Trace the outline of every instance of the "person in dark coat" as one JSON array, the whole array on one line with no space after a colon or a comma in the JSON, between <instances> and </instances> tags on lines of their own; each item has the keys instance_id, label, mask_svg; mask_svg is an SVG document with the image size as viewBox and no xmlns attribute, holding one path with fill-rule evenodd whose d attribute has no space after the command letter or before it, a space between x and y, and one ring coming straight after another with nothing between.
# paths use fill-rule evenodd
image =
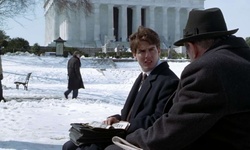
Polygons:
<instances>
[{"instance_id":1,"label":"person in dark coat","mask_svg":"<svg viewBox=\"0 0 250 150\"><path fill-rule=\"evenodd\" d=\"M0 45L0 101L6 102L5 98L3 96L3 90L2 85L3 75L2 62L1 56L2 54L2 50Z\"/></svg>"},{"instance_id":2,"label":"person in dark coat","mask_svg":"<svg viewBox=\"0 0 250 150\"><path fill-rule=\"evenodd\" d=\"M145 150L211 150L215 149L236 150L246 150L250 149L250 73L250 49L243 38L237 37L233 35L239 29L227 30L226 24L222 13L219 8L212 8L203 10L193 10L189 13L189 17L184 32L184 38L174 43L177 46L185 46L188 54L192 62L185 67L181 75L180 83L178 87L174 98L170 110L165 110L165 114L161 117L148 129L139 129L127 136L125 140ZM112 150L116 150L113 146Z\"/></svg>"},{"instance_id":3,"label":"person in dark coat","mask_svg":"<svg viewBox=\"0 0 250 150\"><path fill-rule=\"evenodd\" d=\"M147 129L149 127L163 114L163 110L166 103L169 98L173 94L177 87L179 82L179 79L172 70L171 71L168 64L166 61L162 62L160 60L160 55L161 51L160 46L160 39L157 33L151 29L140 26L138 29L138 31L130 36L130 46L134 57L138 62L141 68L142 72L138 76L134 83L125 103L125 104L121 111L121 114L117 114L109 117L104 122L107 124L112 124L121 121L127 121L131 124L127 130L128 134L134 131L139 128ZM93 144L89 146L89 147L85 145L81 146L81 150L89 149L90 150L104 149L108 145L113 143L106 143L108 144L100 145ZM78 148L70 141L63 145L63 150L74 150Z\"/></svg>"},{"instance_id":4,"label":"person in dark coat","mask_svg":"<svg viewBox=\"0 0 250 150\"><path fill-rule=\"evenodd\" d=\"M67 89L64 93L66 99L68 99L68 96L73 90L72 99L76 99L78 95L78 90L81 88L85 89L82 78L80 71L81 64L80 59L80 55L79 51L75 51L73 54L73 56L69 59L67 67L68 77L68 91Z\"/></svg>"}]
</instances>

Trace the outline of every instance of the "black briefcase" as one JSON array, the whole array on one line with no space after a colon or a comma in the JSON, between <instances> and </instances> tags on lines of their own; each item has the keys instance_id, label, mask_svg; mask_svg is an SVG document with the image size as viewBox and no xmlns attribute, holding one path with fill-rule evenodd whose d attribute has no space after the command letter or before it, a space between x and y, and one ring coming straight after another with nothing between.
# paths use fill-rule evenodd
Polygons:
<instances>
[{"instance_id":1,"label":"black briefcase","mask_svg":"<svg viewBox=\"0 0 250 150\"><path fill-rule=\"evenodd\" d=\"M70 139L75 145L79 146L83 144L99 144L108 143L112 143L112 137L117 136L124 138L125 138L126 134L126 130L124 129L114 129L98 128L94 128L88 125L89 124L79 123L70 123L71 127L69 130L70 133L69 134Z\"/></svg>"}]
</instances>

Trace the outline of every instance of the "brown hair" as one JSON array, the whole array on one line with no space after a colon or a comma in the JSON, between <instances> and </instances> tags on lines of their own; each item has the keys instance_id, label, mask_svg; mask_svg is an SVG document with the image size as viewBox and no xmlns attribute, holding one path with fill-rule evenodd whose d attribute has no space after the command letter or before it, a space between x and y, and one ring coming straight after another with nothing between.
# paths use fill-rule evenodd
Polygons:
<instances>
[{"instance_id":1,"label":"brown hair","mask_svg":"<svg viewBox=\"0 0 250 150\"><path fill-rule=\"evenodd\" d=\"M137 32L136 32L129 36L130 47L133 53L136 53L136 51L140 42L143 41L145 41L152 45L154 45L155 44L158 49L160 46L160 40L159 36L156 32L149 28L146 28L142 26L139 26Z\"/></svg>"}]
</instances>

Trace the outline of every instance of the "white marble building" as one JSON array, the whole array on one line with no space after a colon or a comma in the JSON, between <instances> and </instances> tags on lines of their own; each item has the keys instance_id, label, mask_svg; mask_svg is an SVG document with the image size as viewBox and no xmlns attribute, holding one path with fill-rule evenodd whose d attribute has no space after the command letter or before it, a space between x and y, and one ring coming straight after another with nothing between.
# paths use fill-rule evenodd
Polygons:
<instances>
[{"instance_id":1,"label":"white marble building","mask_svg":"<svg viewBox=\"0 0 250 150\"><path fill-rule=\"evenodd\" d=\"M66 40L65 45L69 47L97 47L99 48L108 43L112 46L115 46L122 43L126 45L129 35L137 30L138 26L141 25L152 28L160 35L163 49L173 45L173 42L182 37L182 32L188 17L188 12L195 8L204 9L204 0L92 0L93 6L93 13L88 16L85 15L83 9L74 11L69 9L61 11L58 11L58 6L54 5L56 0L44 0L45 20L45 45L52 45L54 40L60 37L64 40Z\"/></svg>"}]
</instances>

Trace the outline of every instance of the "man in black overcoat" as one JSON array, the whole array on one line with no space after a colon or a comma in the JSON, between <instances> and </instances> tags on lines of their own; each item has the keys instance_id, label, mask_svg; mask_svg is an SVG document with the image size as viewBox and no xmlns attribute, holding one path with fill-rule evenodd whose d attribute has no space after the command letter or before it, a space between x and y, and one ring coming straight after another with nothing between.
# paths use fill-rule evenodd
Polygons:
<instances>
[{"instance_id":1,"label":"man in black overcoat","mask_svg":"<svg viewBox=\"0 0 250 150\"><path fill-rule=\"evenodd\" d=\"M76 99L78 95L78 90L81 88L85 89L84 88L84 86L80 70L81 64L80 59L80 55L79 51L75 51L73 54L73 55L69 60L67 65L68 79L68 91L67 89L64 93L66 99L68 99L68 96L73 90L72 99Z\"/></svg>"},{"instance_id":2,"label":"man in black overcoat","mask_svg":"<svg viewBox=\"0 0 250 150\"><path fill-rule=\"evenodd\" d=\"M139 129L127 136L125 140L145 150L178 150L182 149L189 150L250 150L250 49L243 38L237 37L233 35L239 29L231 30L227 30L223 15L219 8L211 8L204 10L193 10L189 13L189 17L184 32L184 38L174 43L177 46L185 46L188 54L191 60L190 64L186 66L181 75L180 82L175 95L170 110L166 110L164 115L157 120L152 126L147 129Z\"/></svg>"}]
</instances>

